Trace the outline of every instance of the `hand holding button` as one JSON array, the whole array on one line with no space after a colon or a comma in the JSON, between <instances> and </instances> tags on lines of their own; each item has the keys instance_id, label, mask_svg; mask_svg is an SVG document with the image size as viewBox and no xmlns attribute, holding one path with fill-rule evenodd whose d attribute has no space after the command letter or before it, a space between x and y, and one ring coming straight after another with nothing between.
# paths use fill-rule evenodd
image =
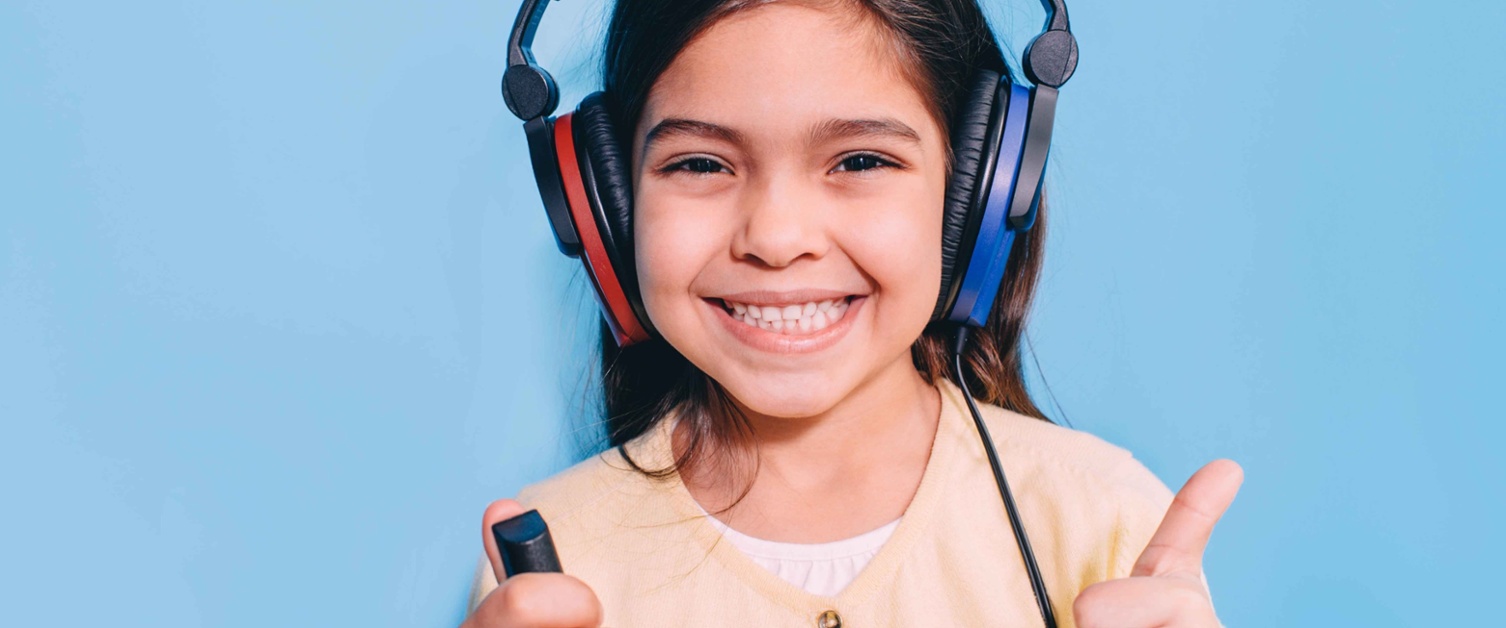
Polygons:
<instances>
[{"instance_id":1,"label":"hand holding button","mask_svg":"<svg viewBox=\"0 0 1506 628\"><path fill-rule=\"evenodd\" d=\"M499 584L464 622L460 628L600 628L602 620L602 606L592 590L581 580L562 573L538 572L521 572L507 578L507 564L494 536L493 528L498 524L525 514L523 507L515 500L503 499L492 503L486 510L483 519L483 542L493 570L499 577ZM527 551L538 547L525 545L509 559L516 562L538 552Z\"/></svg>"}]
</instances>

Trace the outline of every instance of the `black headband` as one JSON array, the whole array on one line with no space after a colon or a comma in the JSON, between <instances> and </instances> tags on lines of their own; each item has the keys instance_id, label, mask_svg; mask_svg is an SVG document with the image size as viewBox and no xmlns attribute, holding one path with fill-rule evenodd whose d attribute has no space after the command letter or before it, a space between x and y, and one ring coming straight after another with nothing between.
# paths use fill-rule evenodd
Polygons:
<instances>
[{"instance_id":1,"label":"black headband","mask_svg":"<svg viewBox=\"0 0 1506 628\"><path fill-rule=\"evenodd\" d=\"M525 121L548 115L557 108L559 97L558 86L550 74L535 63L531 48L536 32L550 0L524 0L512 28L508 46L508 65L502 80L502 91L505 103L513 114ZM1024 52L1024 71L1028 79L1036 84L1059 88L1069 80L1076 68L1078 57L1077 44L1070 31L1070 21L1064 0L1040 0L1047 14L1045 31L1031 42Z\"/></svg>"}]
</instances>

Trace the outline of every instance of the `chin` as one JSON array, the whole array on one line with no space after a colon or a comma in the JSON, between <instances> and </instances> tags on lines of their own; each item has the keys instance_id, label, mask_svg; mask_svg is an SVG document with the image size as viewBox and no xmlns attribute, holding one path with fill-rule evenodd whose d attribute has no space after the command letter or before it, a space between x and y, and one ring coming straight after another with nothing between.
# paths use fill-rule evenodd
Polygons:
<instances>
[{"instance_id":1,"label":"chin","mask_svg":"<svg viewBox=\"0 0 1506 628\"><path fill-rule=\"evenodd\" d=\"M780 376L761 374L745 377L715 378L729 395L748 410L759 415L782 418L802 418L820 415L829 411L845 397L848 391L838 384L838 379L825 375L795 374Z\"/></svg>"}]
</instances>

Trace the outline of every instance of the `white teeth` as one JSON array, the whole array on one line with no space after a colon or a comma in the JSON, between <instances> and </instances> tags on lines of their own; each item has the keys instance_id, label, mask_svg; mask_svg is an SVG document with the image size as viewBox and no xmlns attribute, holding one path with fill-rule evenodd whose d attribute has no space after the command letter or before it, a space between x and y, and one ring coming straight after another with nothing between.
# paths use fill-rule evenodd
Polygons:
<instances>
[{"instance_id":1,"label":"white teeth","mask_svg":"<svg viewBox=\"0 0 1506 628\"><path fill-rule=\"evenodd\" d=\"M723 304L732 318L750 326L785 335L816 332L840 321L849 307L848 301L844 298L781 306L765 306L751 305L723 300Z\"/></svg>"}]
</instances>

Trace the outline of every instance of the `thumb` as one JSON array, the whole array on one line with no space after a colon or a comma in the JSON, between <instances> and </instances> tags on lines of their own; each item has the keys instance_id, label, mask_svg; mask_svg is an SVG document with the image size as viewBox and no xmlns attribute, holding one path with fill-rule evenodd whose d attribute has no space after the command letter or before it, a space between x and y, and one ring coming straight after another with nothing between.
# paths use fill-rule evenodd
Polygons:
<instances>
[{"instance_id":1,"label":"thumb","mask_svg":"<svg viewBox=\"0 0 1506 628\"><path fill-rule=\"evenodd\" d=\"M1132 569L1131 576L1158 576L1177 575L1200 579L1203 555L1214 526L1223 515L1235 497L1243 481L1243 469L1232 460L1222 459L1208 463L1193 475L1176 495L1163 520Z\"/></svg>"},{"instance_id":2,"label":"thumb","mask_svg":"<svg viewBox=\"0 0 1506 628\"><path fill-rule=\"evenodd\" d=\"M506 579L506 576L499 548L492 533L492 526L502 521L523 513L526 509L513 499L501 499L491 503L484 512L482 529L484 546L490 563L499 583Z\"/></svg>"}]
</instances>

